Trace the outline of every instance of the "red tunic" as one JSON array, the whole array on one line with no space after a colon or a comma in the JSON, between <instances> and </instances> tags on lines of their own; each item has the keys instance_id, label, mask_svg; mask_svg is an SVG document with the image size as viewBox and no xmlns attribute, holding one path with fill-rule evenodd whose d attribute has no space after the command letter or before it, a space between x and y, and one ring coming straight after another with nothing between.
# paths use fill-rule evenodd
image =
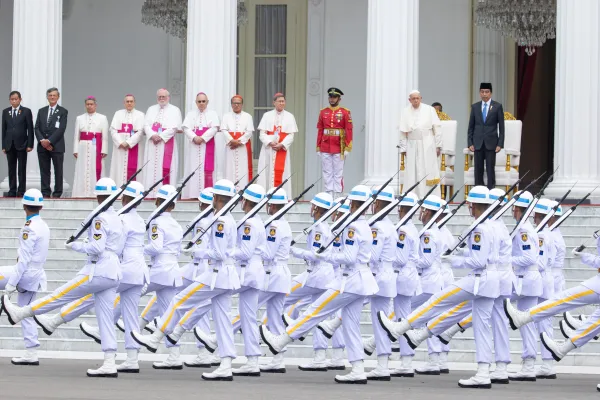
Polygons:
<instances>
[{"instance_id":1,"label":"red tunic","mask_svg":"<svg viewBox=\"0 0 600 400\"><path fill-rule=\"evenodd\" d=\"M339 107L329 107L323 108L320 112L317 126L318 130L317 143L317 151L320 152L334 154L341 154L343 158L344 151L352 151L352 118L349 110L347 108Z\"/></svg>"}]
</instances>

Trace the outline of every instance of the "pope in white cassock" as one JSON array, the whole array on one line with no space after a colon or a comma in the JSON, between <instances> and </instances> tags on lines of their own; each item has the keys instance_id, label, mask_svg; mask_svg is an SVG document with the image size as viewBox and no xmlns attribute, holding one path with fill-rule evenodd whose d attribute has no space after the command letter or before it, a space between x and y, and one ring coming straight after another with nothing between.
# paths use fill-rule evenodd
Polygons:
<instances>
[{"instance_id":1,"label":"pope in white cassock","mask_svg":"<svg viewBox=\"0 0 600 400\"><path fill-rule=\"evenodd\" d=\"M108 122L106 116L101 114L96 113L97 102L94 96L88 96L85 101L86 113L78 116L75 122L74 135L74 149L73 153L76 160L72 197L77 198L88 198L95 197L94 193L95 183L103 176L104 164L104 159L108 153Z\"/></svg>"},{"instance_id":2,"label":"pope in white cassock","mask_svg":"<svg viewBox=\"0 0 600 400\"><path fill-rule=\"evenodd\" d=\"M154 183L164 177L162 184L169 184L176 185L178 177L178 156L177 147L175 141L175 135L181 129L182 121L180 109L177 107L169 104L170 96L169 92L165 89L159 89L157 92L157 98L158 104L150 107L147 111L145 116L144 131L147 139L145 147L145 152L144 163L148 161L143 173L144 180L142 185L147 188L151 187ZM156 188L149 196L149 198L156 198Z\"/></svg>"},{"instance_id":3,"label":"pope in white cassock","mask_svg":"<svg viewBox=\"0 0 600 400\"><path fill-rule=\"evenodd\" d=\"M144 114L140 111L135 109L135 97L129 93L124 100L125 109L120 110L115 113L111 123L110 130L113 143L113 150L110 171L110 176L119 187L124 183L143 165L142 161L144 156L142 147L144 134ZM141 181L143 172L135 178L136 180Z\"/></svg>"},{"instance_id":4,"label":"pope in white cassock","mask_svg":"<svg viewBox=\"0 0 600 400\"><path fill-rule=\"evenodd\" d=\"M242 111L243 103L243 98L239 95L234 95L231 100L231 106L233 111L224 114L221 124L221 132L226 143L224 155L225 161L225 178L233 182L239 181L236 190L243 188L253 176L252 165L253 161L251 140L254 130L253 119L251 115Z\"/></svg>"},{"instance_id":5,"label":"pope in white cassock","mask_svg":"<svg viewBox=\"0 0 600 400\"><path fill-rule=\"evenodd\" d=\"M291 174L289 149L294 139L294 135L298 130L294 116L290 113L284 110L286 101L285 96L281 93L276 93L273 98L274 110L266 112L263 116L258 127L262 144L258 165L258 171L265 169L258 179L258 184L266 188L267 192L271 187L276 187L286 178ZM288 181L283 187L287 194L288 198L292 198L291 189L291 181Z\"/></svg>"},{"instance_id":6,"label":"pope in white cassock","mask_svg":"<svg viewBox=\"0 0 600 400\"><path fill-rule=\"evenodd\" d=\"M219 118L215 111L206 109L209 101L205 93L201 92L196 97L197 110L188 112L182 126L185 135L184 158L184 177L186 177L195 170L199 165L203 165L188 182L182 192L182 199L197 199L203 188L213 186L213 176L215 169L215 142L213 139L219 128Z\"/></svg>"},{"instance_id":7,"label":"pope in white cassock","mask_svg":"<svg viewBox=\"0 0 600 400\"><path fill-rule=\"evenodd\" d=\"M440 182L440 172L437 158L441 151L442 142L441 131L441 124L436 111L433 107L421 103L421 93L415 90L409 94L409 100L411 104L402 111L400 121L400 151L406 155L403 187L406 189L427 175L426 179L416 189L416 193L421 199L433 185ZM432 194L441 196L439 185Z\"/></svg>"}]
</instances>

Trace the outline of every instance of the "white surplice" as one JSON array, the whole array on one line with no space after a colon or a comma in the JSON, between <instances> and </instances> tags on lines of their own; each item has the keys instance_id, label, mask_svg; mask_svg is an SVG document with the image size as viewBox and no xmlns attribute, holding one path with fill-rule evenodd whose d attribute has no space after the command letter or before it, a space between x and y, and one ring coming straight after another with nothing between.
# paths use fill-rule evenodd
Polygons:
<instances>
[{"instance_id":1,"label":"white surplice","mask_svg":"<svg viewBox=\"0 0 600 400\"><path fill-rule=\"evenodd\" d=\"M421 198L430 190L433 185L440 182L440 169L436 152L436 148L441 148L442 144L441 129L441 124L435 109L428 105L421 103L418 109L414 109L411 104L402 111L400 121L400 152L406 152L403 188L405 190L427 175L426 179L414 191ZM439 185L432 194L441 195Z\"/></svg>"},{"instance_id":2,"label":"white surplice","mask_svg":"<svg viewBox=\"0 0 600 400\"><path fill-rule=\"evenodd\" d=\"M186 177L200 165L202 165L195 173L184 188L182 192L182 199L197 199L201 191L205 186L205 181L211 188L214 181L215 155L213 152L212 176L206 180L205 172L208 166L208 160L206 157L207 146L212 146L214 152L214 143L213 138L219 129L220 122L216 111L206 109L203 113L198 109L195 110L188 112L182 126L185 135L184 156L184 172L183 176ZM197 137L196 130L204 131L201 136L206 142L199 145L193 143L193 139Z\"/></svg>"},{"instance_id":3,"label":"white surplice","mask_svg":"<svg viewBox=\"0 0 600 400\"><path fill-rule=\"evenodd\" d=\"M181 113L179 108L170 104L163 107L157 104L150 107L146 112L144 126L144 132L146 137L144 163L148 160L148 163L144 169L144 177L143 184L145 188L149 188L157 181L166 175L166 170L169 166L165 161L165 148L169 140L173 140L173 150L170 164L169 178L164 180L162 184L170 184L176 187L178 180L178 154L175 136L181 128L182 122ZM162 139L157 145L150 139L154 134L158 134ZM149 198L155 198L157 189L160 185L149 195ZM162 167L166 167L164 172Z\"/></svg>"},{"instance_id":4,"label":"white surplice","mask_svg":"<svg viewBox=\"0 0 600 400\"><path fill-rule=\"evenodd\" d=\"M268 190L276 186L276 172L275 170L278 153L282 153L279 157L285 156L284 168L281 181L290 176L291 172L290 147L294 139L294 134L298 132L297 126L294 115L284 110L280 113L275 110L272 110L265 113L262 118L258 127L260 133L259 137L262 143L259 159L257 173L266 168L259 177L258 183ZM266 146L270 143L283 143L284 149L277 152ZM291 181L288 181L283 187L289 199L292 197L291 188Z\"/></svg>"},{"instance_id":5,"label":"white surplice","mask_svg":"<svg viewBox=\"0 0 600 400\"><path fill-rule=\"evenodd\" d=\"M225 163L224 164L225 178L235 183L239 180L236 191L246 186L253 171L250 170L252 163L252 147L250 147L250 157L248 153L247 145L251 140L254 130L253 119L250 114L243 111L239 113L230 112L223 115L223 119L221 125L221 134L223 139L226 144L224 154ZM238 138L243 145L233 150L226 145L232 140L234 136Z\"/></svg>"},{"instance_id":6,"label":"white surplice","mask_svg":"<svg viewBox=\"0 0 600 400\"><path fill-rule=\"evenodd\" d=\"M78 155L76 159L72 197L79 198L88 198L95 197L94 192L95 185L97 180L104 175L105 170L104 159L100 159L100 163L101 171L97 173L98 161L98 146L101 146L100 150L102 154L108 154L108 122L106 116L98 113L91 114L85 113L76 118L74 130L74 148L73 153ZM89 140L81 139L82 133Z\"/></svg>"},{"instance_id":7,"label":"white surplice","mask_svg":"<svg viewBox=\"0 0 600 400\"><path fill-rule=\"evenodd\" d=\"M144 151L142 138L144 137L144 113L138 110L134 109L130 112L123 108L115 113L110 126L110 131L113 144L113 151L111 160L110 177L120 186L127 181L131 173L128 173L129 158L134 152L137 147L137 170L143 165ZM119 148L119 145L126 142L129 145L130 149L125 149ZM143 171L134 179L142 183ZM133 159L130 165L135 166Z\"/></svg>"}]
</instances>

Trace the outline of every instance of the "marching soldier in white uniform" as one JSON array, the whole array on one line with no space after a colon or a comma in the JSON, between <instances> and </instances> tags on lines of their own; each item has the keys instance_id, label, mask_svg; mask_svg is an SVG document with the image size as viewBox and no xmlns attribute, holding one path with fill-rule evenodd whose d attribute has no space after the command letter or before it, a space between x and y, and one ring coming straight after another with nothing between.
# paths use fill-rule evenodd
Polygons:
<instances>
[{"instance_id":1,"label":"marching soldier in white uniform","mask_svg":"<svg viewBox=\"0 0 600 400\"><path fill-rule=\"evenodd\" d=\"M564 263L566 252L566 245L559 226L551 231L553 237L553 241L556 249L556 253L552 267L552 273L554 280L554 293L555 295L561 292L565 289L565 280L563 272ZM562 214L562 209L560 204L553 216L548 223L549 226L552 226Z\"/></svg>"},{"instance_id":2,"label":"marching soldier in white uniform","mask_svg":"<svg viewBox=\"0 0 600 400\"><path fill-rule=\"evenodd\" d=\"M330 315L341 309L341 316L344 321L344 329L345 339L348 350L348 358L352 366L352 371L346 375L337 375L334 380L339 383L354 383L367 384L367 377L364 371L364 356L360 331L360 317L365 298L378 292L378 286L367 264L371 258L372 235L371 230L365 218L361 215L358 219L350 224L343 232L340 251L325 251L321 257L333 264L344 264L342 279L337 279L328 286L328 290L315 301L298 320L291 322L284 333L276 336L262 325L260 329L262 338L274 355L283 351L288 344L304 336ZM361 184L352 189L348 197L351 201L351 212L356 212L371 195L370 188Z\"/></svg>"},{"instance_id":3,"label":"marching soldier in white uniform","mask_svg":"<svg viewBox=\"0 0 600 400\"><path fill-rule=\"evenodd\" d=\"M73 279L63 285L50 294L24 307L17 307L10 302L7 295L3 297L3 306L12 325L16 324L25 318L46 313L89 294L93 295L102 344L102 349L105 355L103 364L100 368L95 370L89 369L86 374L91 377L117 377L118 373L115 364L115 358L117 346L113 315L114 303L116 295L116 289L122 276L118 255L122 251L123 241L123 230L122 223L113 207L94 217L88 230L87 241L75 241L65 244L66 248L81 253L87 254L88 258L86 264ZM102 178L96 183L95 192L99 205L109 196L117 192L117 186L111 178Z\"/></svg>"},{"instance_id":4,"label":"marching soldier in white uniform","mask_svg":"<svg viewBox=\"0 0 600 400\"><path fill-rule=\"evenodd\" d=\"M21 202L26 216L26 221L20 232L17 264L13 266L0 267L0 288L9 296L19 290L17 299L19 307L27 306L34 300L37 292L46 290L46 275L43 267L47 256L50 237L50 232L47 225L40 215L40 211L43 207L44 203L43 197L40 191L36 189L29 189L24 194ZM11 362L15 365L39 365L37 349L40 345L38 340L37 329L33 318L26 318L21 321L21 326L25 344L25 354L21 357L14 357Z\"/></svg>"}]
</instances>

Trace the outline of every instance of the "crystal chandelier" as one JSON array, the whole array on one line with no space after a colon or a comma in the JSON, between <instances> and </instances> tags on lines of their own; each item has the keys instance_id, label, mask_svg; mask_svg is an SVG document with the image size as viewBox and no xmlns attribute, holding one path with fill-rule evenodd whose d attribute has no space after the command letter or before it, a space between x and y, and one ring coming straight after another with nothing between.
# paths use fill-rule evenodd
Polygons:
<instances>
[{"instance_id":1,"label":"crystal chandelier","mask_svg":"<svg viewBox=\"0 0 600 400\"><path fill-rule=\"evenodd\" d=\"M547 39L555 39L556 25L556 0L478 0L477 4L475 24L498 31L504 36L512 37L518 45L524 47L527 54L532 55L535 51L535 47L541 47Z\"/></svg>"},{"instance_id":2,"label":"crystal chandelier","mask_svg":"<svg viewBox=\"0 0 600 400\"><path fill-rule=\"evenodd\" d=\"M142 6L142 23L151 26L162 29L168 34L179 38L185 42L187 34L187 14L188 0L145 0ZM246 24L248 20L248 13L245 5L244 0L238 0L237 5L237 26ZM212 0L215 1L222 1L220 0Z\"/></svg>"}]
</instances>

